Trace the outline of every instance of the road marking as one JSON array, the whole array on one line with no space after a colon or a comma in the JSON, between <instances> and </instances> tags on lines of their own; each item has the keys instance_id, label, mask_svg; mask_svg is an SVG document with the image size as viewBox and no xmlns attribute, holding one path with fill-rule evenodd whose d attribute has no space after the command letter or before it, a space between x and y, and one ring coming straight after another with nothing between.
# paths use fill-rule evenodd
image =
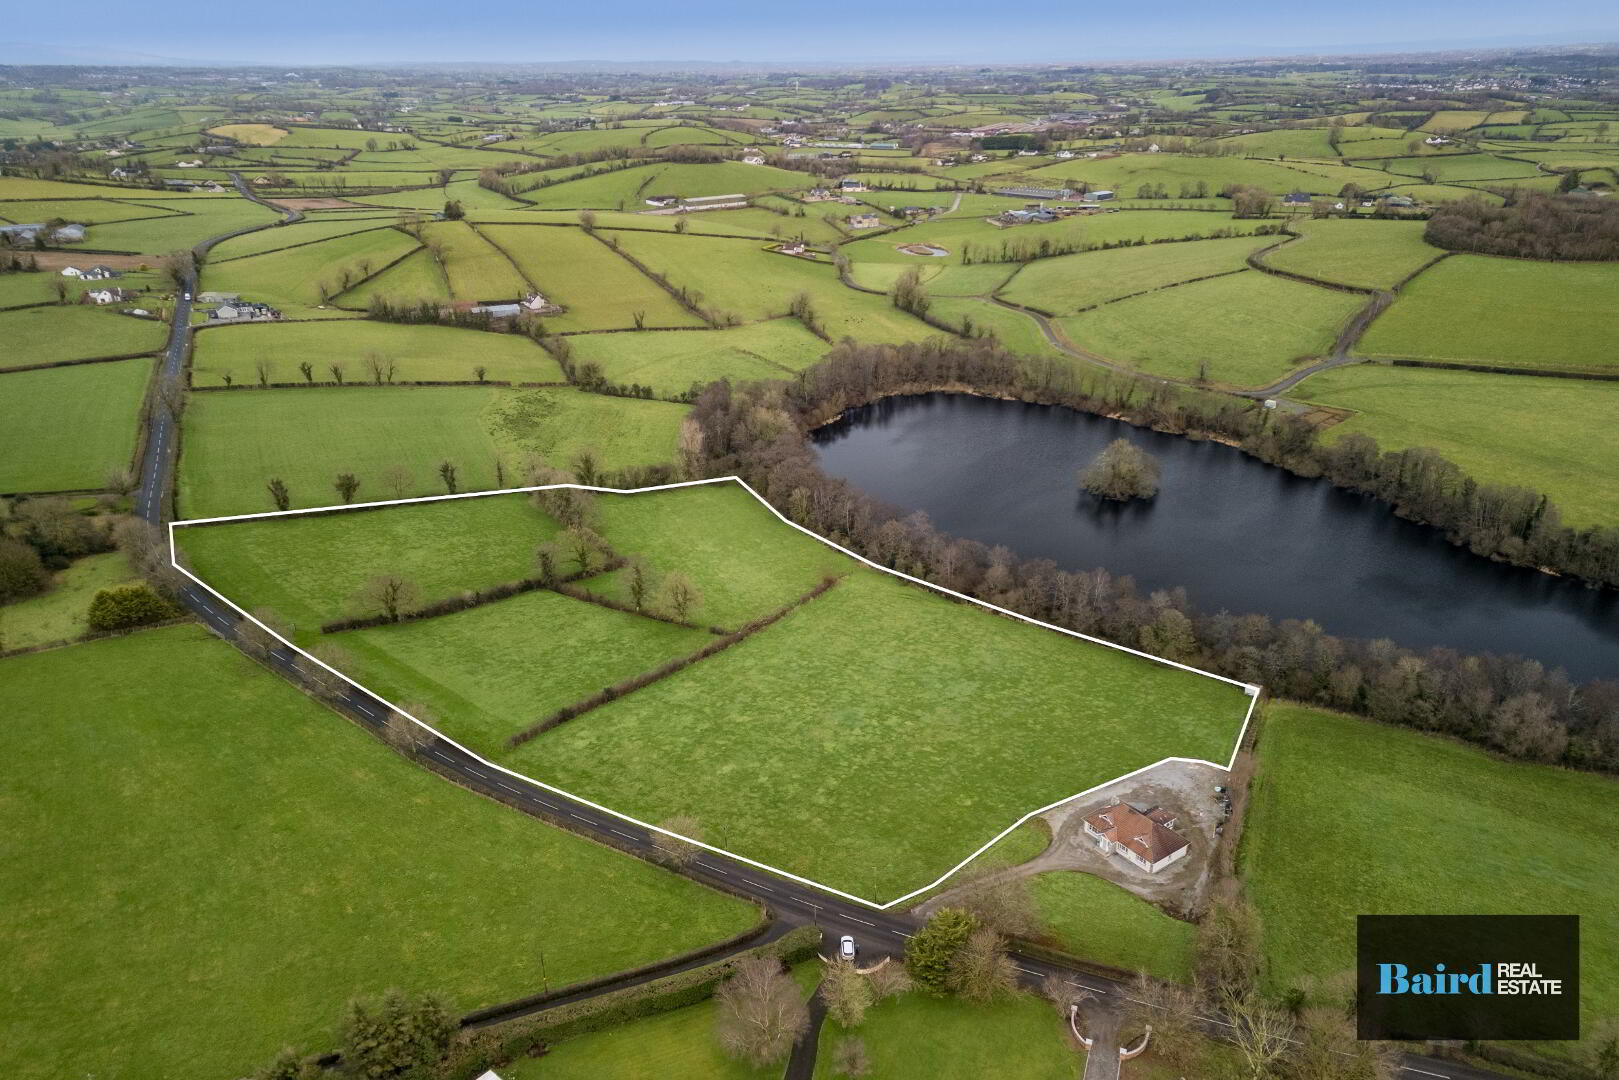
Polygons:
<instances>
[{"instance_id":1,"label":"road marking","mask_svg":"<svg viewBox=\"0 0 1619 1080\"><path fill-rule=\"evenodd\" d=\"M449 764L455 764L455 760L435 749L429 752L434 756Z\"/></svg>"},{"instance_id":2,"label":"road marking","mask_svg":"<svg viewBox=\"0 0 1619 1080\"><path fill-rule=\"evenodd\" d=\"M590 822L591 819L582 815L576 813L570 812L569 816L581 821Z\"/></svg>"},{"instance_id":3,"label":"road marking","mask_svg":"<svg viewBox=\"0 0 1619 1080\"><path fill-rule=\"evenodd\" d=\"M853 916L844 916L848 921L852 921L866 926L875 928L875 924Z\"/></svg>"},{"instance_id":4,"label":"road marking","mask_svg":"<svg viewBox=\"0 0 1619 1080\"><path fill-rule=\"evenodd\" d=\"M1448 1074L1442 1074L1420 1069L1410 1066L1401 1066L1402 1071L1407 1071L1429 1076L1444 1078L1448 1079Z\"/></svg>"},{"instance_id":5,"label":"road marking","mask_svg":"<svg viewBox=\"0 0 1619 1080\"><path fill-rule=\"evenodd\" d=\"M1036 976L1043 976L1044 973L1019 966L1018 969L1024 973Z\"/></svg>"},{"instance_id":6,"label":"road marking","mask_svg":"<svg viewBox=\"0 0 1619 1080\"><path fill-rule=\"evenodd\" d=\"M634 835L611 827L609 831L619 836L634 840L635 839Z\"/></svg>"},{"instance_id":7,"label":"road marking","mask_svg":"<svg viewBox=\"0 0 1619 1080\"><path fill-rule=\"evenodd\" d=\"M789 896L788 899L803 906L818 910L822 909L820 905L794 897Z\"/></svg>"},{"instance_id":8,"label":"road marking","mask_svg":"<svg viewBox=\"0 0 1619 1080\"><path fill-rule=\"evenodd\" d=\"M503 782L497 781L497 786L516 794L522 794L522 790L516 787L507 784Z\"/></svg>"},{"instance_id":9,"label":"road marking","mask_svg":"<svg viewBox=\"0 0 1619 1080\"><path fill-rule=\"evenodd\" d=\"M1074 980L1070 980L1070 984L1096 993L1105 994L1110 993L1107 989L1096 987L1092 987Z\"/></svg>"},{"instance_id":10,"label":"road marking","mask_svg":"<svg viewBox=\"0 0 1619 1080\"><path fill-rule=\"evenodd\" d=\"M464 767L464 772L480 779L487 779L487 775L469 767Z\"/></svg>"},{"instance_id":11,"label":"road marking","mask_svg":"<svg viewBox=\"0 0 1619 1080\"><path fill-rule=\"evenodd\" d=\"M760 889L764 891L774 893L773 889L760 883L754 882L747 879L741 879L743 883L752 887Z\"/></svg>"},{"instance_id":12,"label":"road marking","mask_svg":"<svg viewBox=\"0 0 1619 1080\"><path fill-rule=\"evenodd\" d=\"M913 937L913 935L897 930L890 930L889 932L894 934L903 938L909 939Z\"/></svg>"},{"instance_id":13,"label":"road marking","mask_svg":"<svg viewBox=\"0 0 1619 1080\"><path fill-rule=\"evenodd\" d=\"M710 871L723 874L727 874L728 872L715 866L708 864L699 862L695 862L694 865Z\"/></svg>"},{"instance_id":14,"label":"road marking","mask_svg":"<svg viewBox=\"0 0 1619 1080\"><path fill-rule=\"evenodd\" d=\"M542 799L535 798L534 801L535 801L546 807L554 810L559 808L557 805Z\"/></svg>"}]
</instances>

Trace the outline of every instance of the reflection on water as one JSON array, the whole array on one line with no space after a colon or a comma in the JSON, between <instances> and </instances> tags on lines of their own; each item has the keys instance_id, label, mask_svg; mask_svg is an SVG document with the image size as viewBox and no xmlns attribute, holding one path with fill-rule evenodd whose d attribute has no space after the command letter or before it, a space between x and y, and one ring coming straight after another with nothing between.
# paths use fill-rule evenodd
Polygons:
<instances>
[{"instance_id":1,"label":"reflection on water","mask_svg":"<svg viewBox=\"0 0 1619 1080\"><path fill-rule=\"evenodd\" d=\"M1388 638L1413 647L1443 645L1470 652L1518 653L1566 669L1577 679L1619 678L1619 595L1485 560L1447 543L1436 531L1398 518L1376 501L1265 465L1227 446L1156 433L1072 410L945 393L891 399L853 411L815 436L823 469L898 507L923 510L945 531L1081 570L1098 567L1134 576L1143 589L1184 586L1197 608L1317 620L1330 634ZM1078 490L1077 472L1121 434L1148 451L1162 464L1162 491L1152 501L1106 505Z\"/></svg>"}]
</instances>

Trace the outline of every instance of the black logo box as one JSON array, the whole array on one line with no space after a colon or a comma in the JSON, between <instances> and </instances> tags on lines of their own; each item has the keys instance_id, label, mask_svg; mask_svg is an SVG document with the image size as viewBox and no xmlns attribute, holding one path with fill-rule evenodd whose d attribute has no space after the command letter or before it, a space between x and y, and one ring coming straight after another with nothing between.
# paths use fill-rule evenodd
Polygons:
<instances>
[{"instance_id":1,"label":"black logo box","mask_svg":"<svg viewBox=\"0 0 1619 1080\"><path fill-rule=\"evenodd\" d=\"M1397 1040L1571 1040L1579 1038L1579 942L1578 915L1487 916L1483 915L1360 915L1357 928L1357 1034L1360 1039ZM1385 987L1400 989L1396 969L1386 970L1380 965L1403 964L1410 989L1418 987L1415 975L1468 975L1466 982L1444 981L1449 993L1383 993ZM1533 977L1524 969L1513 973L1549 990L1546 980L1559 980L1558 993L1531 993L1526 982L1506 983L1498 964L1533 965ZM1489 969L1487 977L1477 977L1484 965Z\"/></svg>"}]
</instances>

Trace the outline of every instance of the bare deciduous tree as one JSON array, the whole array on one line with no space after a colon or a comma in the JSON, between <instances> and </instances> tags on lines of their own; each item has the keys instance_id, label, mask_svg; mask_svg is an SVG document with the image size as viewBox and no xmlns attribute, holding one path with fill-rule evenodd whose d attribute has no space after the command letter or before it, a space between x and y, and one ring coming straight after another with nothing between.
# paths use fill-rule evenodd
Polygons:
<instances>
[{"instance_id":1,"label":"bare deciduous tree","mask_svg":"<svg viewBox=\"0 0 1619 1080\"><path fill-rule=\"evenodd\" d=\"M856 1036L848 1036L837 1043L833 1053L832 1064L834 1075L842 1077L859 1078L868 1075L871 1068L867 1051L863 1040Z\"/></svg>"},{"instance_id":2,"label":"bare deciduous tree","mask_svg":"<svg viewBox=\"0 0 1619 1080\"><path fill-rule=\"evenodd\" d=\"M1196 990L1179 984L1159 981L1142 972L1133 979L1126 1003L1124 1024L1132 1033L1132 1038L1150 1025L1152 1029L1152 1044L1156 1051L1172 1062L1183 1059L1202 1037L1199 1016L1202 1006L1200 997Z\"/></svg>"},{"instance_id":3,"label":"bare deciduous tree","mask_svg":"<svg viewBox=\"0 0 1619 1080\"><path fill-rule=\"evenodd\" d=\"M438 467L438 473L449 494L456 494L458 489L457 476L457 467L451 462L445 459Z\"/></svg>"},{"instance_id":4,"label":"bare deciduous tree","mask_svg":"<svg viewBox=\"0 0 1619 1080\"><path fill-rule=\"evenodd\" d=\"M1239 995L1227 992L1221 995L1221 1010L1231 1025L1228 1035L1242 1057L1251 1080L1264 1080L1275 1075L1278 1063L1289 1047L1293 1036L1293 1025L1285 1015L1264 1001L1256 994Z\"/></svg>"},{"instance_id":5,"label":"bare deciduous tree","mask_svg":"<svg viewBox=\"0 0 1619 1080\"><path fill-rule=\"evenodd\" d=\"M671 572L665 577L663 589L664 600L671 612L682 621L688 620L689 615L702 605L702 594L693 582L683 574L678 572Z\"/></svg>"},{"instance_id":6,"label":"bare deciduous tree","mask_svg":"<svg viewBox=\"0 0 1619 1080\"><path fill-rule=\"evenodd\" d=\"M403 498L410 487L412 480L410 472L403 466L398 464L387 467L382 474L382 478L394 493L397 498Z\"/></svg>"},{"instance_id":7,"label":"bare deciduous tree","mask_svg":"<svg viewBox=\"0 0 1619 1080\"><path fill-rule=\"evenodd\" d=\"M949 979L950 988L963 997L976 1002L990 1002L1014 990L1016 986L1016 967L1005 950L1002 935L988 927L981 927L974 930L952 964Z\"/></svg>"},{"instance_id":8,"label":"bare deciduous tree","mask_svg":"<svg viewBox=\"0 0 1619 1080\"><path fill-rule=\"evenodd\" d=\"M398 711L390 711L383 721L382 734L389 745L407 753L421 750L431 742L433 737L426 729L403 713Z\"/></svg>"},{"instance_id":9,"label":"bare deciduous tree","mask_svg":"<svg viewBox=\"0 0 1619 1080\"><path fill-rule=\"evenodd\" d=\"M651 837L652 855L655 860L672 868L679 869L688 866L698 855L702 849L687 841L661 832L652 832ZM668 819L661 823L661 828L673 833L696 840L703 840L702 825L693 817L681 815Z\"/></svg>"},{"instance_id":10,"label":"bare deciduous tree","mask_svg":"<svg viewBox=\"0 0 1619 1080\"><path fill-rule=\"evenodd\" d=\"M828 965L821 985L820 992L826 1004L829 1016L845 1029L858 1028L876 997L866 977L856 970L853 962L837 959Z\"/></svg>"},{"instance_id":11,"label":"bare deciduous tree","mask_svg":"<svg viewBox=\"0 0 1619 1080\"><path fill-rule=\"evenodd\" d=\"M714 994L718 1009L716 1026L718 1040L727 1054L758 1067L781 1062L788 1056L795 1041L809 1026L808 1008L795 982L783 971L779 961L772 957L752 956L737 961L732 976Z\"/></svg>"},{"instance_id":12,"label":"bare deciduous tree","mask_svg":"<svg viewBox=\"0 0 1619 1080\"><path fill-rule=\"evenodd\" d=\"M420 592L415 583L397 574L385 573L372 578L355 594L354 603L359 609L383 615L391 621L395 621L414 604Z\"/></svg>"}]
</instances>

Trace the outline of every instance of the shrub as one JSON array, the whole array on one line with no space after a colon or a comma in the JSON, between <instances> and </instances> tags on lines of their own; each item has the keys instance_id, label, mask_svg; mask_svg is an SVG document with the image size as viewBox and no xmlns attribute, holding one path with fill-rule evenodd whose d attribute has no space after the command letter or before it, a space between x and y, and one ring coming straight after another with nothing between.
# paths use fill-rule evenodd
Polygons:
<instances>
[{"instance_id":1,"label":"shrub","mask_svg":"<svg viewBox=\"0 0 1619 1080\"><path fill-rule=\"evenodd\" d=\"M143 582L102 588L93 598L88 608L88 624L91 631L111 631L159 622L179 614L179 609Z\"/></svg>"},{"instance_id":2,"label":"shrub","mask_svg":"<svg viewBox=\"0 0 1619 1080\"><path fill-rule=\"evenodd\" d=\"M41 592L48 584L49 576L37 552L32 546L0 536L0 603L12 601Z\"/></svg>"}]
</instances>

